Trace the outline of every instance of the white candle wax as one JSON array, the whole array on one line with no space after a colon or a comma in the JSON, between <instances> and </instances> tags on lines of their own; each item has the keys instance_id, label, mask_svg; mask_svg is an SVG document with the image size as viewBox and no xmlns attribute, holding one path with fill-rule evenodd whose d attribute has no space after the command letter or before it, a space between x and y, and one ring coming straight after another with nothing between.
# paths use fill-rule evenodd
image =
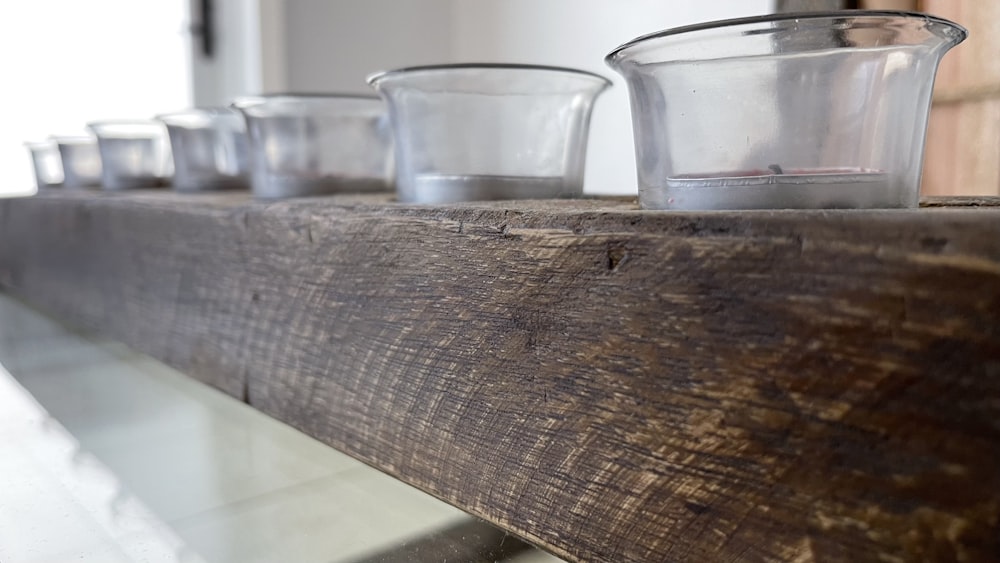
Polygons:
<instances>
[{"instance_id":1,"label":"white candle wax","mask_svg":"<svg viewBox=\"0 0 1000 563\"><path fill-rule=\"evenodd\" d=\"M440 204L467 201L507 200L520 199L549 199L579 195L579 190L570 189L562 176L539 177L496 175L460 175L424 174L416 176L408 186L404 185L400 191L400 199L407 202Z\"/></svg>"},{"instance_id":2,"label":"white candle wax","mask_svg":"<svg viewBox=\"0 0 1000 563\"><path fill-rule=\"evenodd\" d=\"M253 178L253 193L256 197L265 198L281 198L329 195L337 193L369 193L390 191L393 187L381 178L365 178L334 175L290 174L268 173L257 177Z\"/></svg>"},{"instance_id":3,"label":"white candle wax","mask_svg":"<svg viewBox=\"0 0 1000 563\"><path fill-rule=\"evenodd\" d=\"M728 209L812 209L893 208L908 207L908 191L893 181L891 176L885 172L856 169L795 169L784 171L775 171L695 176L691 175L668 178L663 187L643 189L641 195L643 207L653 209L721 210Z\"/></svg>"}]
</instances>

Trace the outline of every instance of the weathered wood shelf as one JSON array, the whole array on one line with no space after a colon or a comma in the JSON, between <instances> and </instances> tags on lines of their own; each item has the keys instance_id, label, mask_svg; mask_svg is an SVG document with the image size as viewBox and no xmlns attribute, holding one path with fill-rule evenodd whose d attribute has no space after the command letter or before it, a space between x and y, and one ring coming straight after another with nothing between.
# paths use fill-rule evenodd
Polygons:
<instances>
[{"instance_id":1,"label":"weathered wood shelf","mask_svg":"<svg viewBox=\"0 0 1000 563\"><path fill-rule=\"evenodd\" d=\"M628 199L474 204L437 208L397 205L375 195L265 203L242 196L50 191L29 199L0 200L0 286L53 314L131 345L397 477L571 559L599 561L971 561L995 559L1000 551L1000 211L995 200L948 200L929 210L642 213Z\"/></svg>"}]
</instances>

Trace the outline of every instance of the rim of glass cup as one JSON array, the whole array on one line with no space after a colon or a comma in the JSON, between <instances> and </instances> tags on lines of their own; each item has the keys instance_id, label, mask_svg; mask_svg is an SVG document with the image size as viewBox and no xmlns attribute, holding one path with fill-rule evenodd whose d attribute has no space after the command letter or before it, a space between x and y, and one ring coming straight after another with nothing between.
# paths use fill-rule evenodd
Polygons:
<instances>
[{"instance_id":1,"label":"rim of glass cup","mask_svg":"<svg viewBox=\"0 0 1000 563\"><path fill-rule=\"evenodd\" d=\"M234 113L233 108L222 106L212 106L208 107L197 107L162 113L156 115L154 119L161 121L177 116L202 115L216 116L217 115L229 115Z\"/></svg>"},{"instance_id":2,"label":"rim of glass cup","mask_svg":"<svg viewBox=\"0 0 1000 563\"><path fill-rule=\"evenodd\" d=\"M300 93L290 92L288 93L273 93L239 97L235 99L230 103L229 107L236 109L243 109L269 101L284 100L333 99L382 100L377 95L344 93Z\"/></svg>"},{"instance_id":3,"label":"rim of glass cup","mask_svg":"<svg viewBox=\"0 0 1000 563\"><path fill-rule=\"evenodd\" d=\"M50 138L46 139L23 141L24 146L30 150L42 150L56 147L56 144L54 140Z\"/></svg>"},{"instance_id":4,"label":"rim of glass cup","mask_svg":"<svg viewBox=\"0 0 1000 563\"><path fill-rule=\"evenodd\" d=\"M96 139L94 135L78 134L74 134L72 135L50 135L49 140L57 145L83 145L96 143Z\"/></svg>"},{"instance_id":5,"label":"rim of glass cup","mask_svg":"<svg viewBox=\"0 0 1000 563\"><path fill-rule=\"evenodd\" d=\"M115 137L122 134L127 137L131 138L138 133L138 138L144 138L164 134L163 129L163 123L154 119L143 120L139 119L132 120L128 119L122 119L120 120L106 120L91 122L87 123L87 127L99 139L102 135L99 131L104 131L106 136Z\"/></svg>"},{"instance_id":6,"label":"rim of glass cup","mask_svg":"<svg viewBox=\"0 0 1000 563\"><path fill-rule=\"evenodd\" d=\"M242 117L237 109L233 107L217 106L195 107L156 115L154 119L161 122L168 127L204 127L219 123L218 118L224 120L229 119L235 122L242 123Z\"/></svg>"},{"instance_id":7,"label":"rim of glass cup","mask_svg":"<svg viewBox=\"0 0 1000 563\"><path fill-rule=\"evenodd\" d=\"M624 51L650 40L692 32L751 24L795 20L895 17L920 19L945 25L960 32L961 38L952 44L958 44L968 36L968 30L963 26L944 18L920 12L901 10L841 10L837 11L795 12L744 17L712 21L677 27L642 35L623 44L611 51L604 59L609 65L615 57Z\"/></svg>"},{"instance_id":8,"label":"rim of glass cup","mask_svg":"<svg viewBox=\"0 0 1000 563\"><path fill-rule=\"evenodd\" d=\"M612 81L600 74L576 68L546 65L507 63L450 63L446 64L426 65L413 66L378 72L367 77L366 81L370 86L390 76L407 73L442 70L487 69L529 70L540 71L561 72L582 75L592 77L602 81L608 86L612 85Z\"/></svg>"}]
</instances>

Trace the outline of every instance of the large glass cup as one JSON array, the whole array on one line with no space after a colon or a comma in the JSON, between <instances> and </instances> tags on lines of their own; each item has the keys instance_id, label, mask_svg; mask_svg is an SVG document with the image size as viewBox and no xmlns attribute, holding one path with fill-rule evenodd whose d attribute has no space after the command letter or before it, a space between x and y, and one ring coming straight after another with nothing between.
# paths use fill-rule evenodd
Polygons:
<instances>
[{"instance_id":1,"label":"large glass cup","mask_svg":"<svg viewBox=\"0 0 1000 563\"><path fill-rule=\"evenodd\" d=\"M924 143L934 78L941 56L967 36L966 30L952 22L923 14L904 12L844 11L824 13L787 14L721 21L673 29L638 38L610 52L605 61L627 80L631 103L641 206L650 209L858 208L917 207Z\"/></svg>"},{"instance_id":2,"label":"large glass cup","mask_svg":"<svg viewBox=\"0 0 1000 563\"><path fill-rule=\"evenodd\" d=\"M277 95L238 99L233 105L245 116L250 139L252 192L258 198L278 198L383 191L391 191L393 170L392 141L384 102L375 96L333 95Z\"/></svg>"},{"instance_id":3,"label":"large glass cup","mask_svg":"<svg viewBox=\"0 0 1000 563\"><path fill-rule=\"evenodd\" d=\"M479 200L570 197L582 194L588 130L593 101L611 83L601 76L573 69L519 65L470 64L417 67L378 74L369 78L369 84L387 100L396 141L398 198L403 202L434 203Z\"/></svg>"},{"instance_id":4,"label":"large glass cup","mask_svg":"<svg viewBox=\"0 0 1000 563\"><path fill-rule=\"evenodd\" d=\"M174 171L172 186L177 191L207 191L248 188L249 184L248 173L249 169L248 144L244 118L238 111L228 108L201 108L160 115L158 119L166 125L171 147Z\"/></svg>"},{"instance_id":5,"label":"large glass cup","mask_svg":"<svg viewBox=\"0 0 1000 563\"><path fill-rule=\"evenodd\" d=\"M102 167L102 186L104 190L120 190L157 187L165 184L171 174L171 164L169 148L164 127L161 122L153 120L141 120L139 121L112 121L89 123L88 127L97 137Z\"/></svg>"}]
</instances>

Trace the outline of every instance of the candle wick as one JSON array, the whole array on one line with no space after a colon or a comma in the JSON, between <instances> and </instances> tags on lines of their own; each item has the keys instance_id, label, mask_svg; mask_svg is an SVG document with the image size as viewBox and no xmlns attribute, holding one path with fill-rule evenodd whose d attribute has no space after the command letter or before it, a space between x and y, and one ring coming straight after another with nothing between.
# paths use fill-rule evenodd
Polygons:
<instances>
[{"instance_id":1,"label":"candle wick","mask_svg":"<svg viewBox=\"0 0 1000 563\"><path fill-rule=\"evenodd\" d=\"M780 165L776 164L772 164L768 166L768 169L772 171L775 175L780 175L784 174L782 169Z\"/></svg>"}]
</instances>

